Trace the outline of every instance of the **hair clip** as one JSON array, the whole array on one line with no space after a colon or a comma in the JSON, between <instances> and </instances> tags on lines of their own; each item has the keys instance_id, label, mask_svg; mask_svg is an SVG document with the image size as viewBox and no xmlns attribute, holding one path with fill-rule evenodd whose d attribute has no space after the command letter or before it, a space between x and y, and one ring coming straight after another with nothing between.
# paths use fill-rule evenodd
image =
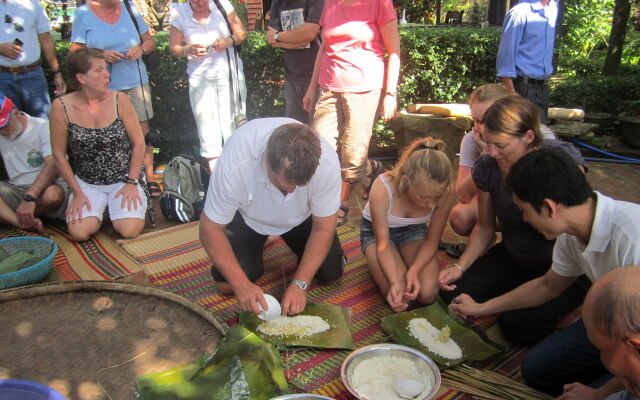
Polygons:
<instances>
[{"instance_id":1,"label":"hair clip","mask_svg":"<svg viewBox=\"0 0 640 400\"><path fill-rule=\"evenodd\" d=\"M419 146L424 149L438 150L438 147L436 145L430 146L425 143L423 143Z\"/></svg>"}]
</instances>

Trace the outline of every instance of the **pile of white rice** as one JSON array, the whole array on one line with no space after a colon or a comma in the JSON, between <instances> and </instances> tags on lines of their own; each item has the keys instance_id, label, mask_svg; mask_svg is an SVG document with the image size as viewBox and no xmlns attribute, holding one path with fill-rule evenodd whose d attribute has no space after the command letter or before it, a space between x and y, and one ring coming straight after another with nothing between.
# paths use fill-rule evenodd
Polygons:
<instances>
[{"instance_id":1,"label":"pile of white rice","mask_svg":"<svg viewBox=\"0 0 640 400\"><path fill-rule=\"evenodd\" d=\"M399 377L408 379L425 384L425 388L421 394L415 397L420 398L431 390L434 382L434 377L430 371L421 368L413 361L404 357L394 356L377 356L361 361L354 369L350 381L351 385L361 397L370 400L402 400L394 388L393 383L393 377Z\"/></svg>"},{"instance_id":2,"label":"pile of white rice","mask_svg":"<svg viewBox=\"0 0 640 400\"><path fill-rule=\"evenodd\" d=\"M451 359L459 359L463 357L462 348L450 337L445 341L440 341L440 330L436 328L425 318L414 318L409 323L409 329L411 334L431 352L444 358Z\"/></svg>"},{"instance_id":3,"label":"pile of white rice","mask_svg":"<svg viewBox=\"0 0 640 400\"><path fill-rule=\"evenodd\" d=\"M299 338L305 337L324 332L330 329L331 327L328 322L318 316L299 315L297 316L279 316L271 320L266 321L260 324L257 328L258 331L269 336L295 336Z\"/></svg>"}]
</instances>

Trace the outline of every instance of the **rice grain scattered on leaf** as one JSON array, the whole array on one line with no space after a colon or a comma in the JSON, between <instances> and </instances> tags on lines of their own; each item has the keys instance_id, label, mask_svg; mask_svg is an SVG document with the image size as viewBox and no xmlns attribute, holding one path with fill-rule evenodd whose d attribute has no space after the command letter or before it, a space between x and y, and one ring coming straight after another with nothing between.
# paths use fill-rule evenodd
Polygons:
<instances>
[{"instance_id":1,"label":"rice grain scattered on leaf","mask_svg":"<svg viewBox=\"0 0 640 400\"><path fill-rule=\"evenodd\" d=\"M434 383L434 378L430 371L423 370L414 362L406 358L395 356L377 356L362 361L354 368L351 381L353 388L364 398L371 400L402 400L394 388L393 383L393 377L399 377L422 383L426 386L421 394L429 393Z\"/></svg>"},{"instance_id":2,"label":"rice grain scattered on leaf","mask_svg":"<svg viewBox=\"0 0 640 400\"><path fill-rule=\"evenodd\" d=\"M304 315L300 315L291 317L285 316L280 316L268 321L261 323L257 328L258 331L264 334L272 336L295 336L301 338L328 331L331 327L325 320L318 316Z\"/></svg>"},{"instance_id":3,"label":"rice grain scattered on leaf","mask_svg":"<svg viewBox=\"0 0 640 400\"><path fill-rule=\"evenodd\" d=\"M431 324L426 318L414 318L409 323L409 329L412 336L413 336L432 352L442 357L449 359L458 359L462 358L462 350L458 344L450 337L449 338L450 333L442 332ZM450 329L446 325L443 329L445 328Z\"/></svg>"}]
</instances>

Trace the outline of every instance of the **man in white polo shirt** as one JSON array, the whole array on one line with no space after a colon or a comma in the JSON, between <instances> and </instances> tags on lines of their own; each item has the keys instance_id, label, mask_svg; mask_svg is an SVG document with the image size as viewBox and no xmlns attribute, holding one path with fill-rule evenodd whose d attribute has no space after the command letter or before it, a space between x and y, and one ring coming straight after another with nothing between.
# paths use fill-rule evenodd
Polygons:
<instances>
[{"instance_id":1,"label":"man in white polo shirt","mask_svg":"<svg viewBox=\"0 0 640 400\"><path fill-rule=\"evenodd\" d=\"M338 157L332 147L310 127L288 118L266 118L253 120L241 126L226 143L212 176L200 225L200 239L213 263L212 274L220 290L226 294L235 294L243 310L259 313L257 301L267 308L262 289L254 283L263 273L263 247L268 235L279 235L298 257L299 263L291 282L285 291L281 303L283 315L293 315L303 311L306 304L306 291L313 278L320 282L329 283L341 278L343 266L343 253L336 233L337 213L340 203L341 176Z\"/></svg>"},{"instance_id":2,"label":"man in white polo shirt","mask_svg":"<svg viewBox=\"0 0 640 400\"><path fill-rule=\"evenodd\" d=\"M522 210L524 220L533 226L549 240L557 238L554 248L552 266L544 276L532 280L505 294L478 304L469 295L463 294L452 300L451 309L462 315L478 316L539 306L559 295L584 273L593 283L609 271L628 265L640 265L640 205L616 200L593 191L585 176L567 154L557 149L543 149L530 152L511 167L507 181L513 192L514 203ZM522 376L529 386L551 393L565 392L561 399L601 399L624 389L617 377L594 390L583 384L601 385L606 371L600 360L600 352L590 343L582 319L552 335L527 354L522 365Z\"/></svg>"}]
</instances>

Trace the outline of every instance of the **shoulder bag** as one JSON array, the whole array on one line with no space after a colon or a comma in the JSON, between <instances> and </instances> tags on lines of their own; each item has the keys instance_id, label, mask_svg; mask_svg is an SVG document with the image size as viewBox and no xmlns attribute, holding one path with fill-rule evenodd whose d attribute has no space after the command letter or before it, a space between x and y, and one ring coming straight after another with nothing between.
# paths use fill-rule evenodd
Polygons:
<instances>
[{"instance_id":1,"label":"shoulder bag","mask_svg":"<svg viewBox=\"0 0 640 400\"><path fill-rule=\"evenodd\" d=\"M234 58L231 56L229 48L226 49L227 60L228 62L230 87L232 92L231 101L231 108L234 125L236 129L246 122L247 122L245 111L245 104L243 100L243 91L245 95L246 93L245 79L243 70L239 68L240 60L239 56L240 50L240 45L235 45L233 51ZM220 13L221 13L228 27L230 34L233 34L233 30L228 20L228 17L226 12L219 0L213 0Z\"/></svg>"},{"instance_id":2,"label":"shoulder bag","mask_svg":"<svg viewBox=\"0 0 640 400\"><path fill-rule=\"evenodd\" d=\"M160 60L155 48L151 53L142 55L142 60L146 67L148 75L149 74L156 70L159 65ZM129 0L123 0L126 7L130 17L140 37L141 36L140 28L134 15L133 14ZM142 42L142 38L140 38L141 44Z\"/></svg>"}]
</instances>

